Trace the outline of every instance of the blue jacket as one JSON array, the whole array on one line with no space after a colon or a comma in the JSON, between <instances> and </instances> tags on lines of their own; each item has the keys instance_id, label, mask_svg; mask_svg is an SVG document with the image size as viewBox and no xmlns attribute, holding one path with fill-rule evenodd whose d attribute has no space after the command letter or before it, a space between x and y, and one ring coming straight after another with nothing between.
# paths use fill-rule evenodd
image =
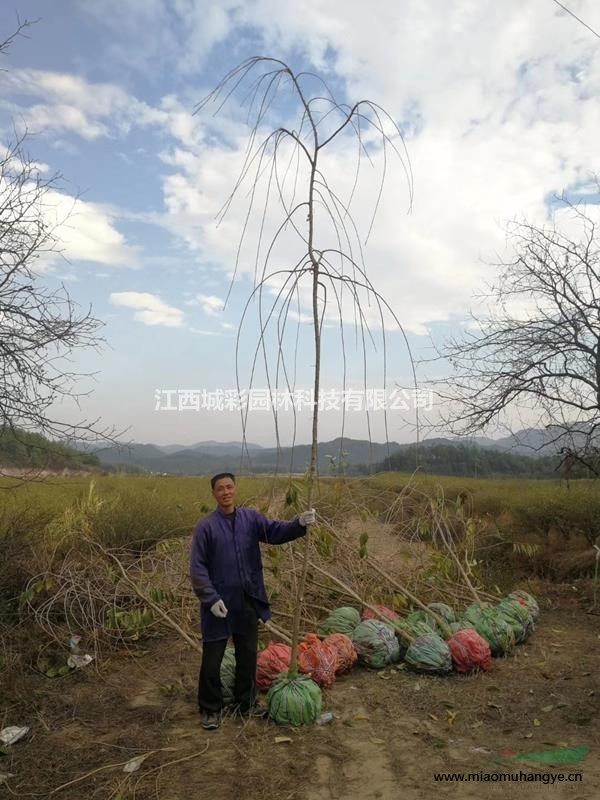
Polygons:
<instances>
[{"instance_id":1,"label":"blue jacket","mask_svg":"<svg viewBox=\"0 0 600 800\"><path fill-rule=\"evenodd\" d=\"M192 542L190 562L190 575L193 589L200 601L202 637L204 641L215 641L229 638L232 633L243 632L244 608L244 593L251 598L259 616L264 621L270 620L271 615L263 577L263 568L259 543L283 544L305 535L306 528L300 525L297 518L289 522L269 520L254 509L241 507L236 509L233 524L218 508L211 514L199 521L195 528ZM216 618L210 611L210 607L221 598L229 612L225 619Z\"/></svg>"}]
</instances>

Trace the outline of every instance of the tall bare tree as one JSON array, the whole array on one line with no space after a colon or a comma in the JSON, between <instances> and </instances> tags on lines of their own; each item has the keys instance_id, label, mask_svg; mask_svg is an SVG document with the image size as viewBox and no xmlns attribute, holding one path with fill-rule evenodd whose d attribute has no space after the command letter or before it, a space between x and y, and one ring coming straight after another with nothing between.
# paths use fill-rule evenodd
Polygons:
<instances>
[{"instance_id":1,"label":"tall bare tree","mask_svg":"<svg viewBox=\"0 0 600 800\"><path fill-rule=\"evenodd\" d=\"M214 102L220 108L235 92L249 106L250 136L240 176L222 211L224 217L243 186L247 205L235 273L250 226L253 209L258 208L257 241L254 247L255 286L244 311L244 319L253 301L257 301L260 335L251 369L252 377L258 357L262 355L270 389L268 326L275 327L275 387L280 380L291 391L296 375L297 339L293 342L293 367L286 362L284 340L291 309L300 324L302 300L310 307L314 350L312 406L312 443L305 501L310 508L316 481L323 323L328 313L338 319L341 338L343 380L345 385L344 301L347 296L353 310L358 341L362 350L364 381L367 373L367 339L372 336L365 308L374 306L381 326L385 384L385 312L402 328L393 311L371 283L363 257L363 244L351 212L363 163L375 165L375 154L382 157L382 169L367 230L367 240L381 199L389 155L397 155L405 170L412 200L412 176L402 134L392 117L376 103L366 100L350 105L338 102L327 84L317 74L293 71L287 64L274 58L254 57L234 68L200 105L201 109ZM293 621L291 677L296 674L299 627L308 565L309 539L307 534L298 589L298 601ZM350 166L350 180L339 172L339 163L349 151L355 154L355 164ZM276 251L285 234L292 240L288 250ZM241 416L245 432L246 417ZM267 234L270 221L273 233Z\"/></svg>"},{"instance_id":2,"label":"tall bare tree","mask_svg":"<svg viewBox=\"0 0 600 800\"><path fill-rule=\"evenodd\" d=\"M514 247L514 259L503 264L497 281L482 298L490 309L486 316L472 315L471 323L463 335L452 339L439 350L439 356L448 360L454 371L441 383L440 395L447 403L443 423L456 433L472 435L486 430L489 425L508 418L520 407L535 411L540 424L548 428L543 445L579 454L579 458L590 459L596 454L600 430L600 253L596 223L590 213L565 201L561 227L555 223L540 227L525 221L512 223L508 228L509 240Z\"/></svg>"}]
</instances>

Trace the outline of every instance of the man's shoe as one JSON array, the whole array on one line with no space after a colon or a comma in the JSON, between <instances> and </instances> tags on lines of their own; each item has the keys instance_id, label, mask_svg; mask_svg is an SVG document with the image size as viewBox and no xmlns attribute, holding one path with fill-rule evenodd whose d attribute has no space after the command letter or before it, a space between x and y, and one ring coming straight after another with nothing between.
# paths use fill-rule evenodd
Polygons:
<instances>
[{"instance_id":1,"label":"man's shoe","mask_svg":"<svg viewBox=\"0 0 600 800\"><path fill-rule=\"evenodd\" d=\"M202 727L206 730L215 730L219 728L220 724L220 715L215 712L210 712L204 711L201 715L201 723Z\"/></svg>"}]
</instances>

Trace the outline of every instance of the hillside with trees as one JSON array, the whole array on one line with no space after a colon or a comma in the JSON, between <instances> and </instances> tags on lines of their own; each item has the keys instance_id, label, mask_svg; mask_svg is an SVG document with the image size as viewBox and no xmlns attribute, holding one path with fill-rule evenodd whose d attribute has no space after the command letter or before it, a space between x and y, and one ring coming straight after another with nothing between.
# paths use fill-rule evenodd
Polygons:
<instances>
[{"instance_id":1,"label":"hillside with trees","mask_svg":"<svg viewBox=\"0 0 600 800\"><path fill-rule=\"evenodd\" d=\"M0 470L15 469L62 471L66 469L75 470L90 470L101 466L98 457L92 453L81 452L58 442L54 442L39 434L5 428L0 433Z\"/></svg>"}]
</instances>

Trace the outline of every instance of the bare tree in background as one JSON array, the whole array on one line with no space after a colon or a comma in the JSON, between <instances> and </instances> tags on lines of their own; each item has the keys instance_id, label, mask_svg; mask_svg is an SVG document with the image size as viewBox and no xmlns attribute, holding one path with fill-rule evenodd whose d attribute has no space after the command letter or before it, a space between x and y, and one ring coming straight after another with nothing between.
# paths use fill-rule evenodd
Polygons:
<instances>
[{"instance_id":1,"label":"bare tree in background","mask_svg":"<svg viewBox=\"0 0 600 800\"><path fill-rule=\"evenodd\" d=\"M581 209L564 201L568 213L563 218L562 230L555 224L539 227L527 222L512 223L507 230L516 255L510 263L504 263L497 282L483 298L489 302L490 313L484 318L472 315L472 324L461 337L452 339L437 353L452 365L454 373L441 382L440 395L450 409L442 422L455 433L473 435L506 418L519 406L537 412L538 424L547 427L545 439L538 446L577 454L579 462L591 468L596 459L600 421L600 254L595 221Z\"/></svg>"},{"instance_id":2,"label":"bare tree in background","mask_svg":"<svg viewBox=\"0 0 600 800\"><path fill-rule=\"evenodd\" d=\"M70 356L80 348L99 347L102 341L97 335L102 323L87 310L79 310L64 286L54 290L44 285L43 271L50 261L60 255L60 242L57 230L66 220L57 218L56 205L61 179L59 174L47 175L29 156L25 147L27 135L14 135L11 143L0 146L0 434L20 438L24 432L41 434L53 439L85 439L110 438L111 431L96 428L97 422L66 423L54 417L53 405L67 398L77 401L76 383L84 376L70 369ZM0 54L28 27L29 23L20 23L18 30L0 45Z\"/></svg>"}]
</instances>

